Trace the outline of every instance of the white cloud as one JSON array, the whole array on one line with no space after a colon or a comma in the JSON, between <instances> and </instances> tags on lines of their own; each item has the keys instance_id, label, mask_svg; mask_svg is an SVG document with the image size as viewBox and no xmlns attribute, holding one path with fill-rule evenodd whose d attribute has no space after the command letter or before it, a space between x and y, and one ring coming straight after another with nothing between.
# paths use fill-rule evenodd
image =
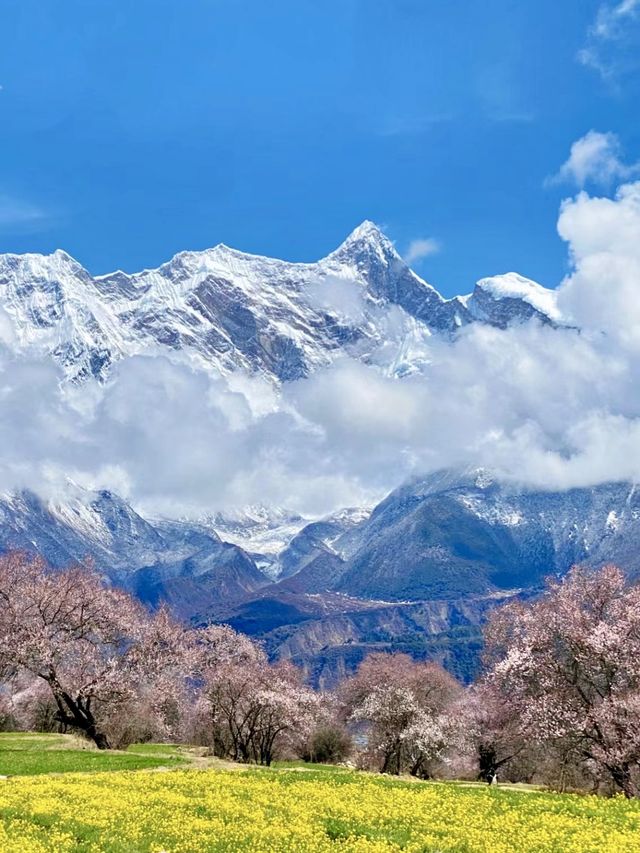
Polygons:
<instances>
[{"instance_id":1,"label":"white cloud","mask_svg":"<svg viewBox=\"0 0 640 853\"><path fill-rule=\"evenodd\" d=\"M411 241L404 255L404 260L410 265L427 257L438 253L441 249L441 245L439 241L433 238L417 238Z\"/></svg>"},{"instance_id":2,"label":"white cloud","mask_svg":"<svg viewBox=\"0 0 640 853\"><path fill-rule=\"evenodd\" d=\"M581 188L590 182L606 187L614 182L628 179L640 172L640 164L626 165L621 158L622 150L617 134L611 133L602 133L591 129L587 134L572 144L569 157L557 174L548 180L547 184L570 182Z\"/></svg>"},{"instance_id":3,"label":"white cloud","mask_svg":"<svg viewBox=\"0 0 640 853\"><path fill-rule=\"evenodd\" d=\"M637 69L639 65L637 51L640 44L640 0L622 0L616 3L604 3L599 8L594 22L588 30L586 44L578 53L578 61L598 72L604 81L615 85L622 76Z\"/></svg>"},{"instance_id":4,"label":"white cloud","mask_svg":"<svg viewBox=\"0 0 640 853\"><path fill-rule=\"evenodd\" d=\"M356 325L364 319L364 307L362 286L357 280L330 275L312 284L307 291L308 300L313 307L321 309L337 316L341 321L351 324Z\"/></svg>"},{"instance_id":5,"label":"white cloud","mask_svg":"<svg viewBox=\"0 0 640 853\"><path fill-rule=\"evenodd\" d=\"M635 354L640 354L640 205L640 182L620 186L614 199L591 197L584 192L563 204L558 224L559 235L570 244L574 269L559 291L559 306L580 328L605 332L609 338Z\"/></svg>"},{"instance_id":6,"label":"white cloud","mask_svg":"<svg viewBox=\"0 0 640 853\"><path fill-rule=\"evenodd\" d=\"M163 357L132 357L117 363L110 382L81 390L59 385L60 374L49 360L19 360L11 355L11 335L2 331L6 318L0 320L0 490L28 486L45 493L57 493L67 477L90 488L113 488L143 510L171 515L194 514L225 507L264 503L313 514L377 500L409 476L449 466L484 466L509 479L549 489L592 485L610 480L640 478L640 182L623 184L612 199L581 193L562 204L557 229L568 246L572 270L559 288L558 303L564 316L581 330L526 324L505 330L479 325L466 326L454 342L433 336L420 343L426 348L422 371L398 379L378 369L374 353L367 364L348 358L285 387L279 395L250 377L218 378ZM344 309L342 279L329 283L329 300L341 310L358 311L351 292Z\"/></svg>"}]
</instances>

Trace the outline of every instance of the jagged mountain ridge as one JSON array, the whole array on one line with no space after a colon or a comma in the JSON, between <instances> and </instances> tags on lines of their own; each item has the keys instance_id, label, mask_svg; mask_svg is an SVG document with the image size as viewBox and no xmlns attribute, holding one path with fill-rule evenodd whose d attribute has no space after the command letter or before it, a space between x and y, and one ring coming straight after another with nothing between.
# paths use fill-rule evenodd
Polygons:
<instances>
[{"instance_id":1,"label":"jagged mountain ridge","mask_svg":"<svg viewBox=\"0 0 640 853\"><path fill-rule=\"evenodd\" d=\"M244 253L221 244L202 252L182 252L158 268L128 275L122 271L95 277L60 249L51 255L0 255L0 338L6 347L20 354L52 355L70 379L107 378L113 363L130 354L178 353L199 366L229 375L241 369L279 383L297 379L345 354L375 362L396 374L419 368L425 358L425 345L432 334L452 335L468 323L483 322L501 327L533 318L545 323L558 320L553 292L514 274L481 280L470 296L446 299L410 269L387 238L372 222L363 222L334 253L315 263L291 263Z\"/></svg>"},{"instance_id":2,"label":"jagged mountain ridge","mask_svg":"<svg viewBox=\"0 0 640 853\"><path fill-rule=\"evenodd\" d=\"M324 519L308 519L272 508L249 508L234 515L219 514L195 521L145 519L112 492L70 494L48 502L27 492L0 497L0 549L20 548L41 553L56 567L90 556L99 570L153 606L164 600L185 620L224 619L263 638L274 655L292 656L303 665L323 669L325 657L335 659L337 669L358 657L338 651L345 643L365 649L372 638L383 648L437 631L474 630L497 594L536 583L551 550L546 522L535 524L528 505L521 509L528 522L516 531L490 521L470 499L487 506L502 502L488 492L461 499L460 485L435 492L421 493L415 484L393 493L373 511L347 510ZM333 252L317 263L292 263L251 255L220 245L202 252L182 252L156 270L93 276L62 250L49 255L0 255L0 346L19 358L52 357L81 395L86 380L108 381L114 365L127 357L167 355L227 377L249 373L277 386L298 379L347 355L399 376L424 369L430 360L429 342L434 335L450 339L473 322L500 328L531 321L561 325L554 292L514 273L480 280L471 294L447 300L411 270L375 224L365 221ZM608 494L593 518L593 529L600 529L607 499L617 520L622 512L616 495ZM519 534L527 529L540 544L541 554ZM564 550L582 557L589 550L571 545ZM563 516L562 497L551 514ZM623 546L616 539L610 552L620 554ZM567 541L584 541L573 532Z\"/></svg>"},{"instance_id":3,"label":"jagged mountain ridge","mask_svg":"<svg viewBox=\"0 0 640 853\"><path fill-rule=\"evenodd\" d=\"M443 471L408 483L395 490L372 510L349 509L312 521L281 511L270 516L256 507L248 519L237 515L233 523L220 515L198 521L143 518L122 499L108 491L91 492L71 486L64 501L43 499L27 491L0 497L0 549L20 548L41 553L56 567L87 556L116 582L127 582L140 568L176 566L185 560L200 557L207 560L222 549L241 555L259 585L307 594L329 591L362 599L398 601L449 598L467 594L481 595L538 584L547 573L562 572L577 561L594 565L614 560L631 576L640 575L640 491L631 483L612 483L560 492L526 489L494 479L487 471ZM258 570L257 563L268 555L272 558L271 577ZM281 543L259 537L275 529ZM225 524L235 532L235 542L226 540ZM262 540L269 548L263 555L257 549ZM245 548L238 545L246 525Z\"/></svg>"},{"instance_id":4,"label":"jagged mountain ridge","mask_svg":"<svg viewBox=\"0 0 640 853\"><path fill-rule=\"evenodd\" d=\"M108 580L133 592L146 602L155 605L165 600L183 618L188 619L198 603L213 606L254 593L270 581L258 568L252 558L238 546L224 541L207 525L194 522L144 519L119 497L108 491L90 492L77 488L69 490L63 501L47 501L27 491L0 497L0 551L18 550L41 555L55 568L89 560Z\"/></svg>"},{"instance_id":5,"label":"jagged mountain ridge","mask_svg":"<svg viewBox=\"0 0 640 853\"><path fill-rule=\"evenodd\" d=\"M461 472L445 471L418 479L395 490L358 523L344 527L342 534L318 542L314 533L324 526L315 522L304 529L292 540L310 543L293 565L287 561L278 584L299 592L316 592L319 584L335 592L367 598L396 600L455 597L460 594L482 594L539 584L546 575L563 572L577 562L596 566L609 561L617 562L632 578L640 574L640 491L631 483L611 483L559 492L524 489L497 481L484 471ZM334 559L334 576L323 580L315 568L314 560L324 560L329 551ZM288 546L283 555L302 550ZM456 570L446 578L445 569Z\"/></svg>"}]
</instances>

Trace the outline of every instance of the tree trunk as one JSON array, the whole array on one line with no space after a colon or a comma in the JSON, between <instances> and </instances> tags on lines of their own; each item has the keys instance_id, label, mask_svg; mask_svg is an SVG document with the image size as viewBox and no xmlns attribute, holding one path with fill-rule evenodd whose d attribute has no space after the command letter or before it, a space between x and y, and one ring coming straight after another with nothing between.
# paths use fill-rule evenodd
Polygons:
<instances>
[{"instance_id":1,"label":"tree trunk","mask_svg":"<svg viewBox=\"0 0 640 853\"><path fill-rule=\"evenodd\" d=\"M101 731L97 730L95 726L91 726L86 732L87 736L92 740L93 740L99 750L106 750L111 748L107 736Z\"/></svg>"},{"instance_id":2,"label":"tree trunk","mask_svg":"<svg viewBox=\"0 0 640 853\"><path fill-rule=\"evenodd\" d=\"M74 699L67 693L63 691L59 694L54 694L58 710L55 718L62 724L83 732L101 750L110 749L110 745L106 734L98 729L94 716L91 710L91 700Z\"/></svg>"},{"instance_id":3,"label":"tree trunk","mask_svg":"<svg viewBox=\"0 0 640 853\"><path fill-rule=\"evenodd\" d=\"M478 752L478 758L479 768L478 779L486 782L491 785L493 780L497 778L497 772L501 767L509 762L517 753L510 754L498 760L497 751L493 745L479 745Z\"/></svg>"},{"instance_id":4,"label":"tree trunk","mask_svg":"<svg viewBox=\"0 0 640 853\"><path fill-rule=\"evenodd\" d=\"M421 757L416 761L410 769L410 775L423 779L427 779L431 778L430 774L427 769L425 763L424 758Z\"/></svg>"},{"instance_id":5,"label":"tree trunk","mask_svg":"<svg viewBox=\"0 0 640 853\"><path fill-rule=\"evenodd\" d=\"M493 746L487 745L480 745L478 752L478 757L479 769L478 778L483 781L490 784L495 776L498 768L498 762L496 750Z\"/></svg>"},{"instance_id":6,"label":"tree trunk","mask_svg":"<svg viewBox=\"0 0 640 853\"><path fill-rule=\"evenodd\" d=\"M626 763L609 766L607 768L614 782L622 791L627 798L632 798L637 795L637 791L632 779L630 765Z\"/></svg>"},{"instance_id":7,"label":"tree trunk","mask_svg":"<svg viewBox=\"0 0 640 853\"><path fill-rule=\"evenodd\" d=\"M388 773L392 775L399 775L401 770L401 754L398 745L396 744L385 753L382 767L380 773Z\"/></svg>"}]
</instances>

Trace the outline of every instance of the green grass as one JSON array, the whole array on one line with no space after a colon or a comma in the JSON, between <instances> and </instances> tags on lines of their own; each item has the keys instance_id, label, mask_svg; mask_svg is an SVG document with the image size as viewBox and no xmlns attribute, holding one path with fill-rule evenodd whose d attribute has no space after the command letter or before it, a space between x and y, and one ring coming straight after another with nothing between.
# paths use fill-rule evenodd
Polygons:
<instances>
[{"instance_id":1,"label":"green grass","mask_svg":"<svg viewBox=\"0 0 640 853\"><path fill-rule=\"evenodd\" d=\"M138 743L130 745L127 749L127 753L134 753L138 755L159 756L169 756L177 758L182 758L187 748L183 746L174 744L152 743Z\"/></svg>"},{"instance_id":2,"label":"green grass","mask_svg":"<svg viewBox=\"0 0 640 853\"><path fill-rule=\"evenodd\" d=\"M179 767L186 762L178 746L160 744L140 744L130 747L127 752L113 751L99 751L77 738L68 735L19 733L0 733L0 776L27 776L51 773L86 772L146 769L157 767Z\"/></svg>"},{"instance_id":3,"label":"green grass","mask_svg":"<svg viewBox=\"0 0 640 853\"><path fill-rule=\"evenodd\" d=\"M347 768L343 766L308 762L301 760L290 760L286 761L276 761L271 765L275 769L293 769L316 770L334 774L348 772Z\"/></svg>"}]
</instances>

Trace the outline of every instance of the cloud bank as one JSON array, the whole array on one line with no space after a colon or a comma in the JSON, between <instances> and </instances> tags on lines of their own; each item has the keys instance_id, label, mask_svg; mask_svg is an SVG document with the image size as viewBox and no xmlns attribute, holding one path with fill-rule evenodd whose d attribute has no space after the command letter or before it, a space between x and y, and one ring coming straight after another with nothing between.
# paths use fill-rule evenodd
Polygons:
<instances>
[{"instance_id":1,"label":"cloud bank","mask_svg":"<svg viewBox=\"0 0 640 853\"><path fill-rule=\"evenodd\" d=\"M58 494L68 477L86 488L111 488L147 513L183 516L257 503L282 506L311 515L378 500L409 476L448 466L486 466L508 480L550 490L640 477L640 184L624 183L611 198L582 192L563 203L558 220L558 234L567 244L572 269L559 287L559 306L568 326L558 329L533 323L502 330L477 324L464 328L454 342L430 337L423 370L399 379L375 367L347 358L302 380L285 385L279 395L247 376L228 381L162 357L131 357L116 364L111 380L104 386L65 387L53 362L15 360L7 335L0 334L0 490L28 487L47 495ZM359 313L358 293L333 281L327 297L351 317Z\"/></svg>"}]
</instances>

